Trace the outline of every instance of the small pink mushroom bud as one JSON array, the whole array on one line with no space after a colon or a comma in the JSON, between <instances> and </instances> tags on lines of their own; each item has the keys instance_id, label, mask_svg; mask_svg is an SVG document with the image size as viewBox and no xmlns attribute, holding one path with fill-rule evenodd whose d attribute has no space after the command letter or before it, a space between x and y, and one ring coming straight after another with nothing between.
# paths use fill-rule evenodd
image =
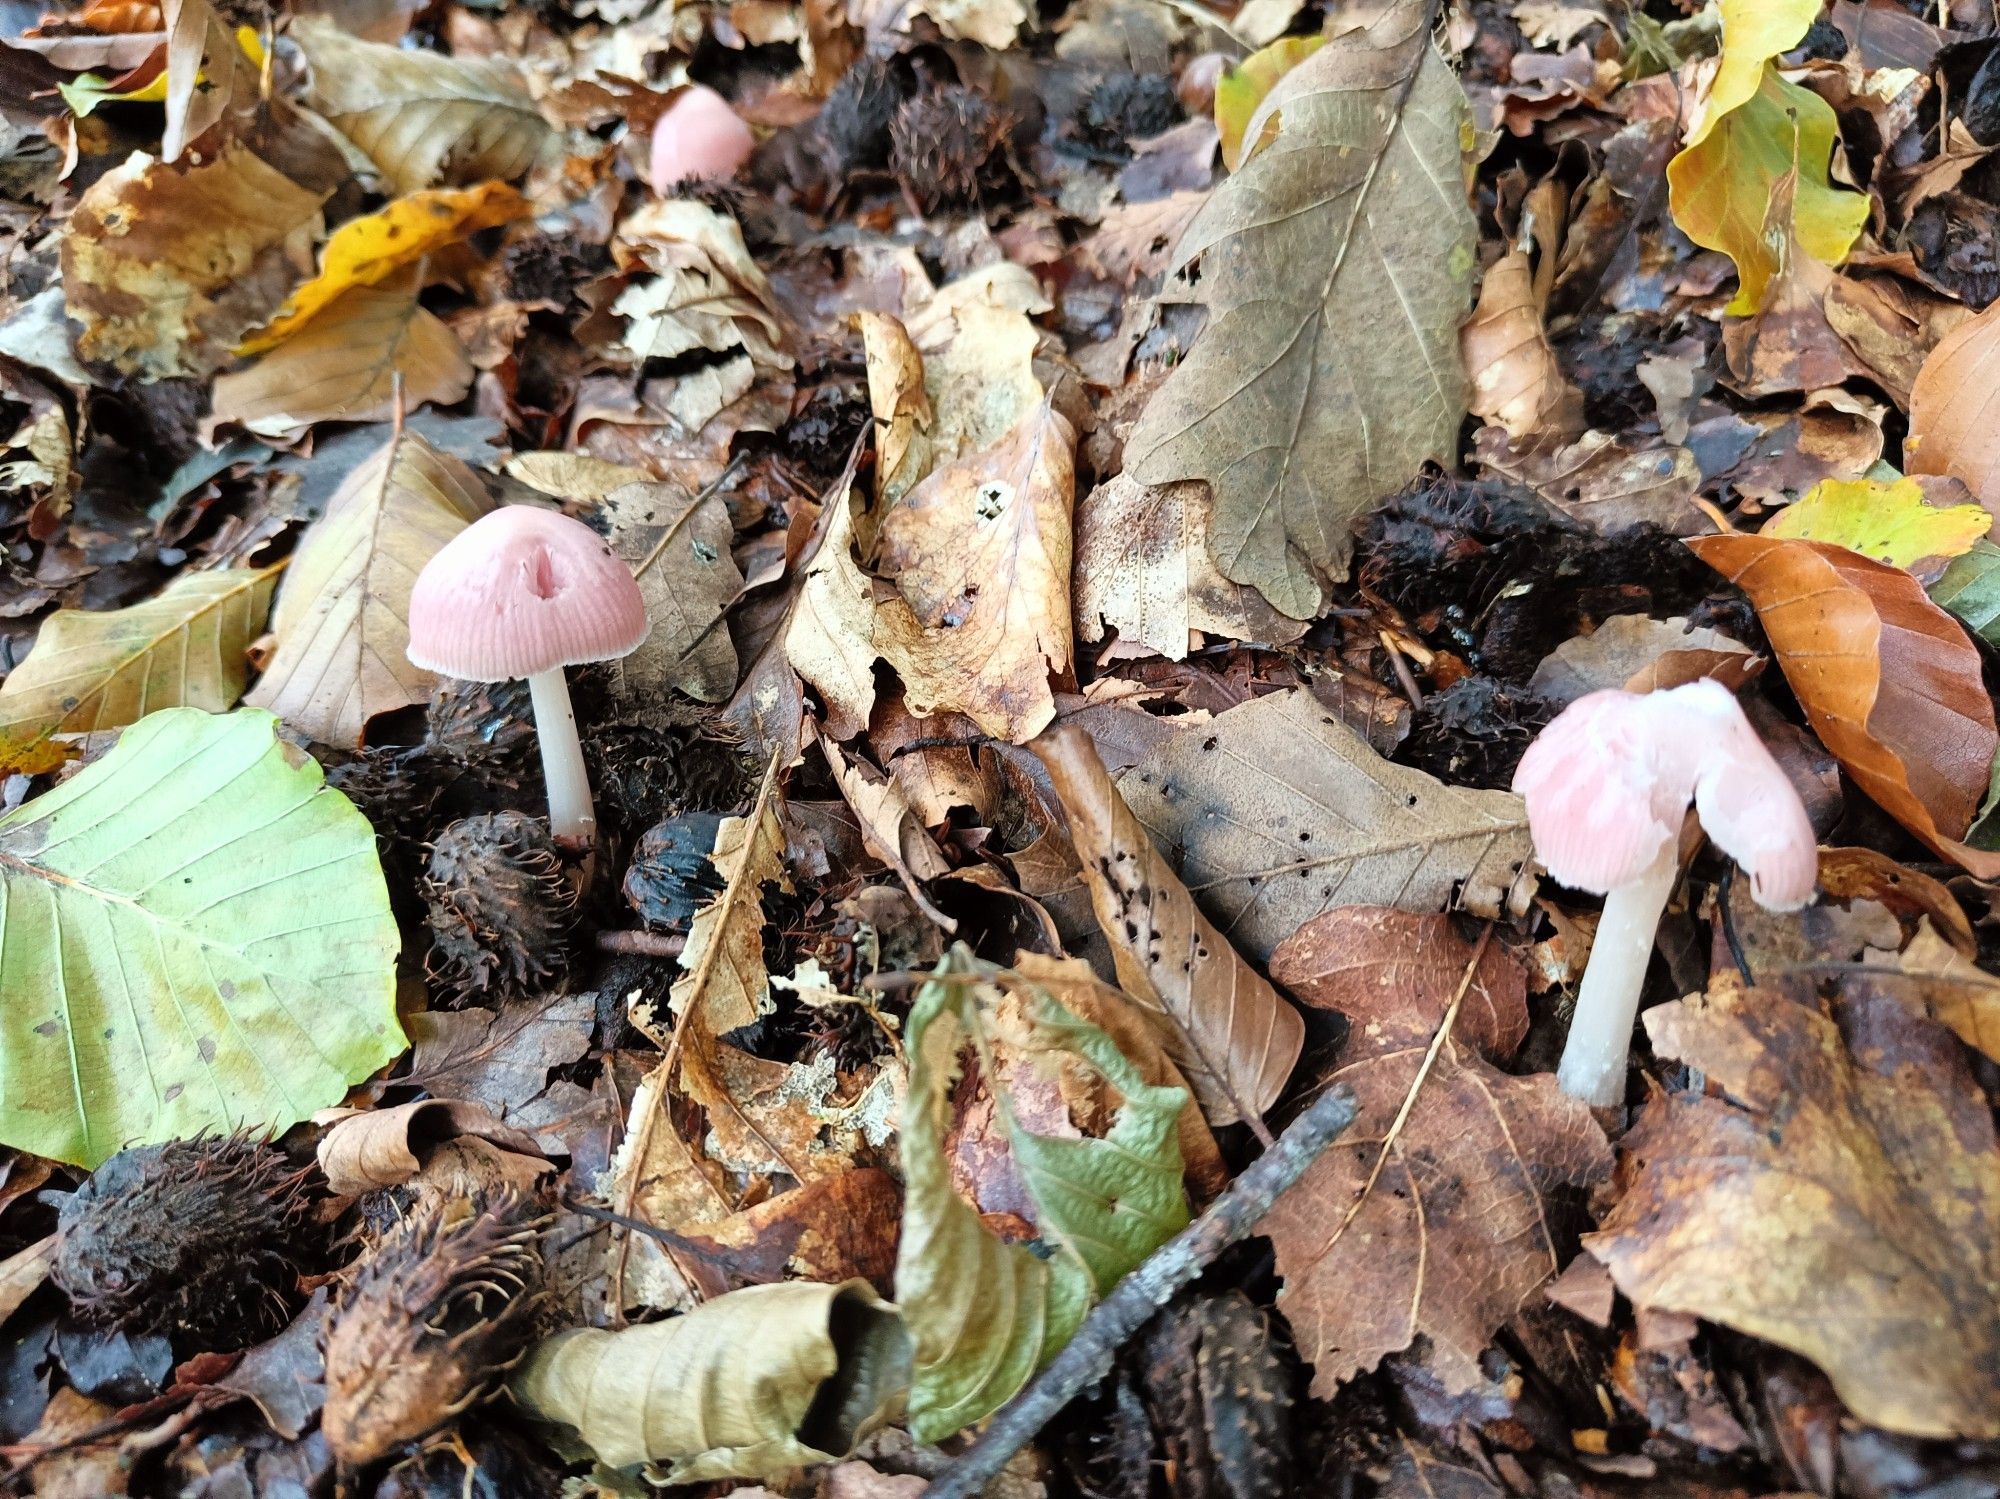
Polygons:
<instances>
[{"instance_id":1,"label":"small pink mushroom bud","mask_svg":"<svg viewBox=\"0 0 2000 1499\"><path fill-rule=\"evenodd\" d=\"M1191 117L1205 117L1214 107L1217 85L1228 67L1228 60L1221 52L1210 52L1193 57L1183 68L1176 83L1176 93L1183 107Z\"/></svg>"},{"instance_id":2,"label":"small pink mushroom bud","mask_svg":"<svg viewBox=\"0 0 2000 1499\"><path fill-rule=\"evenodd\" d=\"M589 842L596 830L592 798L565 676L567 666L624 657L644 640L650 629L644 603L630 569L590 527L559 513L529 505L512 505L491 512L457 535L432 557L417 578L410 598L408 659L417 667L449 676L487 682L526 678L529 684L548 791L552 831L560 838Z\"/></svg>"},{"instance_id":3,"label":"small pink mushroom bud","mask_svg":"<svg viewBox=\"0 0 2000 1499\"><path fill-rule=\"evenodd\" d=\"M756 143L752 130L716 91L697 84L683 92L658 120L652 136L650 174L655 191L665 195L674 185L689 179L729 179L751 156Z\"/></svg>"},{"instance_id":4,"label":"small pink mushroom bud","mask_svg":"<svg viewBox=\"0 0 2000 1499\"><path fill-rule=\"evenodd\" d=\"M1750 874L1754 898L1771 910L1794 910L1811 900L1817 874L1816 840L1803 804L1725 686L1708 679L1645 695L1606 690L1581 697L1550 723L1523 757L1512 786L1525 800L1537 858L1557 882L1606 897L1557 1077L1563 1091L1602 1109L1622 1101L1631 1033L1660 918L1679 873L1678 836L1691 800L1712 840Z\"/></svg>"}]
</instances>

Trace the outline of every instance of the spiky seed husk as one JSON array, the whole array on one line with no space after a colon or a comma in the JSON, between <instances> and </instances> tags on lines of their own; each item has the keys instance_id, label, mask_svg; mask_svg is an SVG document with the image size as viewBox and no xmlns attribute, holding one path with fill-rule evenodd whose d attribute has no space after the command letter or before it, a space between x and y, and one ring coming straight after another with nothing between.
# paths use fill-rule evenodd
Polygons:
<instances>
[{"instance_id":1,"label":"spiky seed husk","mask_svg":"<svg viewBox=\"0 0 2000 1499\"><path fill-rule=\"evenodd\" d=\"M914 81L912 70L902 59L864 56L849 69L829 95L815 123L835 167L843 173L884 168L888 164L893 144L891 126Z\"/></svg>"},{"instance_id":2,"label":"spiky seed husk","mask_svg":"<svg viewBox=\"0 0 2000 1499\"><path fill-rule=\"evenodd\" d=\"M596 795L600 824L610 821L628 836L635 836L664 817L692 810L725 812L737 809L753 791L762 766L753 766L735 743L713 737L699 724L657 723L627 720L603 724L584 740L584 753Z\"/></svg>"},{"instance_id":3,"label":"spiky seed husk","mask_svg":"<svg viewBox=\"0 0 2000 1499\"><path fill-rule=\"evenodd\" d=\"M526 760L537 744L529 687L525 680L488 683L443 679L433 687L426 713L426 749L461 770L486 771L501 764L511 768Z\"/></svg>"},{"instance_id":4,"label":"spiky seed husk","mask_svg":"<svg viewBox=\"0 0 2000 1499\"><path fill-rule=\"evenodd\" d=\"M364 1254L337 1298L323 1340L326 1392L321 1429L341 1466L350 1470L366 1468L427 1435L492 1394L526 1347L541 1286L543 1261L539 1235L547 1220L532 1217L519 1194L503 1192L431 1204L378 1241Z\"/></svg>"},{"instance_id":5,"label":"spiky seed husk","mask_svg":"<svg viewBox=\"0 0 2000 1499\"><path fill-rule=\"evenodd\" d=\"M301 1256L310 1252L311 1195L308 1172L295 1170L282 1150L236 1135L172 1141L124 1150L100 1165L59 1211L59 1241L49 1274L82 1321L138 1333L163 1333L205 1350L246 1345L282 1329L295 1301Z\"/></svg>"},{"instance_id":6,"label":"spiky seed husk","mask_svg":"<svg viewBox=\"0 0 2000 1499\"><path fill-rule=\"evenodd\" d=\"M978 204L988 171L1010 126L1009 116L987 95L974 87L951 86L924 93L901 105L893 122L891 168L900 184L924 214Z\"/></svg>"},{"instance_id":7,"label":"spiky seed husk","mask_svg":"<svg viewBox=\"0 0 2000 1499\"><path fill-rule=\"evenodd\" d=\"M499 812L453 822L435 841L422 889L433 939L426 969L441 998L456 1004L483 997L520 997L557 981L567 970L566 936L575 916L577 901L545 821L518 812Z\"/></svg>"},{"instance_id":8,"label":"spiky seed husk","mask_svg":"<svg viewBox=\"0 0 2000 1499\"><path fill-rule=\"evenodd\" d=\"M424 763L422 753L399 747L372 748L326 772L326 783L346 795L368 820L385 847L402 851L413 849L425 842L439 791L437 778Z\"/></svg>"}]
</instances>

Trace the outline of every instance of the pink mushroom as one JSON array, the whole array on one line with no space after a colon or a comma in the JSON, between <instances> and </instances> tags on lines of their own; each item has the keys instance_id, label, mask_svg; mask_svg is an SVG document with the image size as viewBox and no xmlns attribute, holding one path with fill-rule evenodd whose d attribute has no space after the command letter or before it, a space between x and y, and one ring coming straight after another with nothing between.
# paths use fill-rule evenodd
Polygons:
<instances>
[{"instance_id":1,"label":"pink mushroom","mask_svg":"<svg viewBox=\"0 0 2000 1499\"><path fill-rule=\"evenodd\" d=\"M1604 690L1578 699L1549 724L1521 760L1512 787L1525 798L1536 855L1552 877L1562 884L1606 896L1557 1076L1563 1091L1600 1108L1622 1101L1631 1033L1661 914L1679 875L1679 831L1691 800L1709 837L1751 876L1753 898L1769 910L1794 910L1811 901L1817 876L1816 839L1803 805L1727 688L1707 679L1648 695Z\"/></svg>"},{"instance_id":2,"label":"pink mushroom","mask_svg":"<svg viewBox=\"0 0 2000 1499\"><path fill-rule=\"evenodd\" d=\"M699 84L689 87L658 119L652 136L650 174L655 191L664 194L677 183L691 179L726 179L732 177L752 154L756 140L750 128L718 93Z\"/></svg>"},{"instance_id":3,"label":"pink mushroom","mask_svg":"<svg viewBox=\"0 0 2000 1499\"><path fill-rule=\"evenodd\" d=\"M549 797L551 828L557 837L589 842L595 831L593 802L565 676L565 667L626 656L645 639L650 627L642 597L628 567L590 527L551 510L516 504L491 512L458 534L432 557L417 578L410 598L408 658L420 668L453 677L486 682L528 679Z\"/></svg>"}]
</instances>

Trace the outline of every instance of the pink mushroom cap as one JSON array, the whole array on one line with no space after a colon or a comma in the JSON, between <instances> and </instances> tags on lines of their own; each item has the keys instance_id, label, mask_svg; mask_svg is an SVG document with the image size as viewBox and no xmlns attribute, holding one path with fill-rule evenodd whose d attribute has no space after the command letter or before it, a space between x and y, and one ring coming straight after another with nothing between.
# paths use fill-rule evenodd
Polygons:
<instances>
[{"instance_id":1,"label":"pink mushroom cap","mask_svg":"<svg viewBox=\"0 0 2000 1499\"><path fill-rule=\"evenodd\" d=\"M1750 874L1755 898L1769 909L1795 909L1811 899L1817 876L1817 840L1799 797L1723 684L1707 679L1643 695L1608 689L1578 698L1544 729L1518 766L1512 788L1524 797L1537 856L1557 882L1601 895L1636 879L1676 840L1688 805L1693 801L1709 836Z\"/></svg>"},{"instance_id":2,"label":"pink mushroom cap","mask_svg":"<svg viewBox=\"0 0 2000 1499\"><path fill-rule=\"evenodd\" d=\"M732 178L753 152L756 142L751 128L738 116L718 92L696 84L685 91L658 119L652 136L650 174L655 191L665 194L674 184L690 179L723 179Z\"/></svg>"},{"instance_id":3,"label":"pink mushroom cap","mask_svg":"<svg viewBox=\"0 0 2000 1499\"><path fill-rule=\"evenodd\" d=\"M410 597L408 659L422 669L467 680L498 681L530 677L556 668L623 657L644 641L650 627L643 599L627 564L589 526L554 511L530 505L510 505L486 514L437 551L419 575Z\"/></svg>"}]
</instances>

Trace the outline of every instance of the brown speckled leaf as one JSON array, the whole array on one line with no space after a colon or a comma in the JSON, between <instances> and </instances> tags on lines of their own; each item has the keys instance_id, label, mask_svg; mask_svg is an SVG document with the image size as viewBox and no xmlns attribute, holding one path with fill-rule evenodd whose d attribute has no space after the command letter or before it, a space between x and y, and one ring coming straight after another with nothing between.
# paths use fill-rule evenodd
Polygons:
<instances>
[{"instance_id":1,"label":"brown speckled leaf","mask_svg":"<svg viewBox=\"0 0 2000 1499\"><path fill-rule=\"evenodd\" d=\"M1700 1316L1788 1348L1820 1365L1859 1420L1922 1437L2000 1438L2000 1153L1990 1112L1955 1039L1870 979L1850 975L1830 1019L1803 987L1796 994L1768 985L1747 993L1727 974L1707 994L1653 1009L1644 1019L1656 1052L1696 1070L1707 1089L1672 1093L1651 1103L1623 1144L1639 1165L1633 1186L1587 1246L1639 1306Z\"/></svg>"},{"instance_id":2,"label":"brown speckled leaf","mask_svg":"<svg viewBox=\"0 0 2000 1499\"><path fill-rule=\"evenodd\" d=\"M1489 944L1453 1027L1384 1158L1384 1142L1421 1072L1426 1052L1473 956L1473 947L1444 917L1349 907L1319 917L1278 949L1273 974L1316 1006L1339 1009L1353 1024L1347 1055L1324 1081L1352 1088L1360 1110L1355 1123L1276 1205L1264 1223L1286 1285L1278 1301L1315 1373L1314 1390L1327 1397L1349 1379L1424 1338L1420 1357L1449 1393L1480 1382L1479 1356L1494 1334L1560 1267L1560 1242L1548 1199L1554 1189L1584 1187L1610 1174L1611 1150L1585 1105L1560 1093L1552 1076L1512 1077L1494 1067L1526 1031L1525 981L1513 963Z\"/></svg>"}]
</instances>

